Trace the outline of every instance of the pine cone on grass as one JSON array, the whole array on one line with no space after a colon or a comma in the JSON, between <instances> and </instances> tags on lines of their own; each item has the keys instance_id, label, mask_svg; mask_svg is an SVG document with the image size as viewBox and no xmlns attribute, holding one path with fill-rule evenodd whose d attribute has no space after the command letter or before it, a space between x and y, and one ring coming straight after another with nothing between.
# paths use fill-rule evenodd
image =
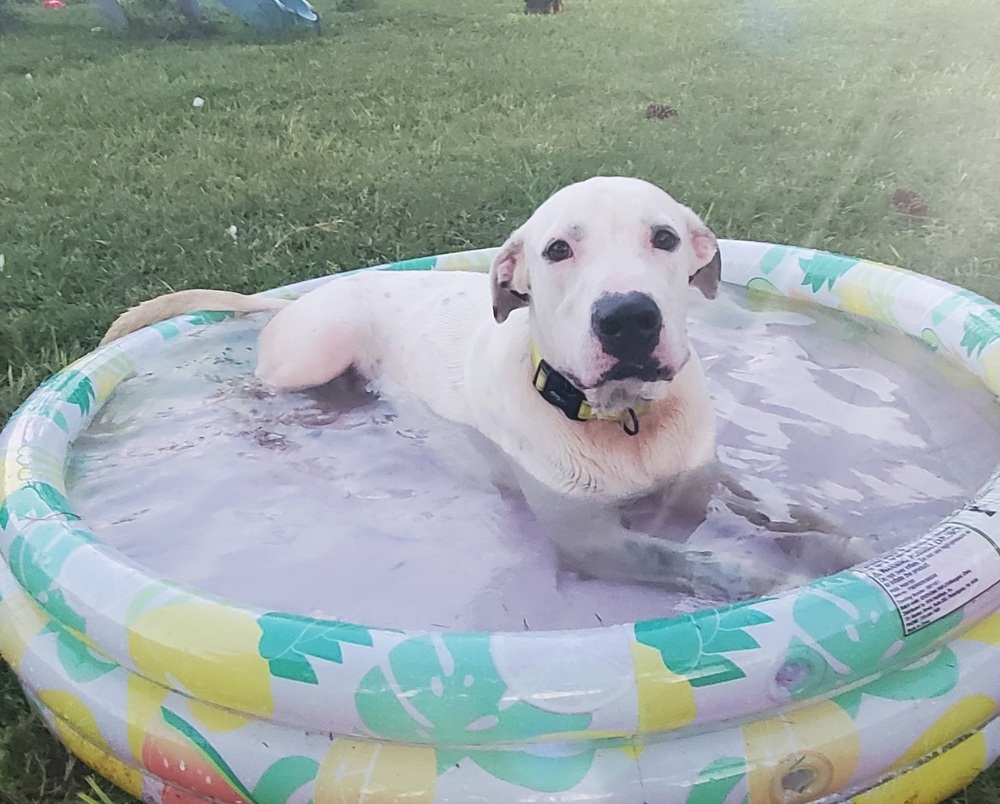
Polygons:
<instances>
[{"instance_id":1,"label":"pine cone on grass","mask_svg":"<svg viewBox=\"0 0 1000 804\"><path fill-rule=\"evenodd\" d=\"M892 210L907 220L915 222L921 222L929 219L929 206L926 200L916 191L904 188L899 188L894 192L890 202Z\"/></svg>"},{"instance_id":2,"label":"pine cone on grass","mask_svg":"<svg viewBox=\"0 0 1000 804\"><path fill-rule=\"evenodd\" d=\"M656 119L663 120L676 117L678 113L676 109L668 105L662 104L652 103L647 107L645 115L646 119Z\"/></svg>"}]
</instances>

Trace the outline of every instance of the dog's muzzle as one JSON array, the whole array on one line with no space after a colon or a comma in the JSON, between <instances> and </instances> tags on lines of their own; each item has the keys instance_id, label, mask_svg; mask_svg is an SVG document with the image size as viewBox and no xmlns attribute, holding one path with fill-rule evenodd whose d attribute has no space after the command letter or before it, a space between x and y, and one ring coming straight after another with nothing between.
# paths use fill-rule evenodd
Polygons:
<instances>
[{"instance_id":1,"label":"dog's muzzle","mask_svg":"<svg viewBox=\"0 0 1000 804\"><path fill-rule=\"evenodd\" d=\"M673 379L674 370L660 365L653 354L659 342L663 320L659 307L649 295L636 291L622 294L618 293L602 295L592 306L591 327L605 353L617 361L601 378L601 382L630 379L651 382Z\"/></svg>"}]
</instances>

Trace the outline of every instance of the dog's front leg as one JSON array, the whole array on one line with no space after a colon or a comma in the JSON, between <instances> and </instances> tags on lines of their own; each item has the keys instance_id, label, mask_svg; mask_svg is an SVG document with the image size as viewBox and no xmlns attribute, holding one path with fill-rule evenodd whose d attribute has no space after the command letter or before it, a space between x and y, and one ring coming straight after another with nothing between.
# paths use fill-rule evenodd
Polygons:
<instances>
[{"instance_id":1,"label":"dog's front leg","mask_svg":"<svg viewBox=\"0 0 1000 804\"><path fill-rule=\"evenodd\" d=\"M541 529L557 548L564 568L580 575L619 582L648 584L714 602L727 602L761 595L808 580L803 576L772 564L721 537L711 550L691 546L689 537L702 523L719 475L715 469L708 467L677 479L674 487L649 498L622 505L569 498L552 492L530 477L522 477L521 488Z\"/></svg>"}]
</instances>

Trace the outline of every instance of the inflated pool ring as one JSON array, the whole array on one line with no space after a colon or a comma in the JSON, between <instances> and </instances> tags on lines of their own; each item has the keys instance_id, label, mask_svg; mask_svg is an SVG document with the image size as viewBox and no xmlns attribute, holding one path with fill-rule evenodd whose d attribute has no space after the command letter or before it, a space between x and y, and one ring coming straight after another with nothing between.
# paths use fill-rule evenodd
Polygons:
<instances>
[{"instance_id":1,"label":"inflated pool ring","mask_svg":"<svg viewBox=\"0 0 1000 804\"><path fill-rule=\"evenodd\" d=\"M67 501L64 469L70 444L116 387L163 344L223 316L204 312L158 324L80 359L41 386L10 419L0 441L3 471L0 493L0 650L51 727L75 754L117 785L149 802L537 802L806 802L833 795L861 802L934 802L965 785L1000 754L1000 547L1000 474L995 474L973 500L929 532L871 562L775 596L682 616L586 630L519 633L424 633L370 627L235 605L157 576L100 542ZM809 300L897 327L964 362L996 393L1000 388L1000 307L972 293L904 270L822 252L767 244L723 242L727 282ZM396 263L382 268L486 270L492 249ZM329 278L275 291L292 296Z\"/></svg>"}]
</instances>

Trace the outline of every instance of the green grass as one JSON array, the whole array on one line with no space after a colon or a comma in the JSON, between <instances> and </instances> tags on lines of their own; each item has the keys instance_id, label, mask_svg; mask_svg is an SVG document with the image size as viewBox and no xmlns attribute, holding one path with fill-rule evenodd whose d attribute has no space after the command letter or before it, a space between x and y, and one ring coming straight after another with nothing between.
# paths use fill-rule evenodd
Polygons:
<instances>
[{"instance_id":1,"label":"green grass","mask_svg":"<svg viewBox=\"0 0 1000 804\"><path fill-rule=\"evenodd\" d=\"M16 677L5 665L0 664L0 804L58 804L81 801L79 793L89 794L99 804L109 804L94 793L88 780L89 770L62 748L49 734L42 723L29 708L17 684ZM134 800L116 789L108 781L92 782L107 793L111 804L124 804Z\"/></svg>"},{"instance_id":2,"label":"green grass","mask_svg":"<svg viewBox=\"0 0 1000 804\"><path fill-rule=\"evenodd\" d=\"M53 12L0 2L0 170L0 407L0 421L46 376L94 346L104 328L123 307L162 291L201 285L253 291L336 270L412 256L497 244L553 189L597 173L624 173L652 179L704 215L720 236L802 244L902 264L1000 299L1000 0L810 0L569 0L565 14L542 18L518 14L520 0L366 0L316 1L327 22L326 32L268 40L220 13L206 30L187 31L167 9L150 4L129 7L136 24L122 37L90 31L101 19L88 4ZM0 670L0 804L74 801L80 791L98 800L80 767L45 735L6 668ZM913 189L928 200L930 219L911 223L891 211L890 198L897 188ZM1000 802L1000 770L992 770L955 801ZM643 118L649 102L670 104L679 114L663 122Z\"/></svg>"}]
</instances>

